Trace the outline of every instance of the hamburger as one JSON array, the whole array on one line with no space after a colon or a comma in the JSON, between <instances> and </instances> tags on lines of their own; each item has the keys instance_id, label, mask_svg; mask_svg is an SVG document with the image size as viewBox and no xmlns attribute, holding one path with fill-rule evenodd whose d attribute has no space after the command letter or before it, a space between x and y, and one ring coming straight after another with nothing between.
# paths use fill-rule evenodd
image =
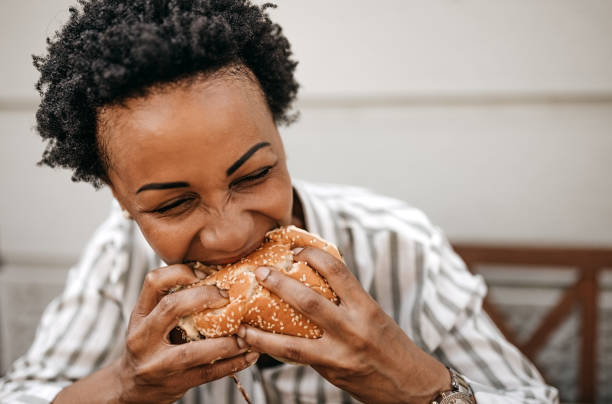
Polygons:
<instances>
[{"instance_id":1,"label":"hamburger","mask_svg":"<svg viewBox=\"0 0 612 404\"><path fill-rule=\"evenodd\" d=\"M272 230L266 234L263 244L249 255L232 264L213 266L209 266L196 262L190 264L194 270L204 272L207 276L200 281L190 286L211 285L227 292L229 303L221 308L207 309L179 319L178 324L171 339L177 339L176 332L180 333L179 339L184 342L236 334L240 325L245 324L270 332L308 338L319 338L324 333L319 327L279 297L260 285L255 276L255 270L262 265L278 271L302 283L335 304L339 304L339 299L325 279L305 262L294 261L294 248L311 246L322 250L342 261L341 255L336 247L315 235L293 226L286 226Z\"/></svg>"}]
</instances>

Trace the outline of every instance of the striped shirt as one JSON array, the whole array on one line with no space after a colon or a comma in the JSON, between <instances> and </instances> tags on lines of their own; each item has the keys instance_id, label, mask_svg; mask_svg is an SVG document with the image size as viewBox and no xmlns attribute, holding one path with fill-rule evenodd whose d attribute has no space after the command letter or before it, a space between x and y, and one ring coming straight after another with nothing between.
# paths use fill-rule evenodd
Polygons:
<instances>
[{"instance_id":1,"label":"striped shirt","mask_svg":"<svg viewBox=\"0 0 612 404\"><path fill-rule=\"evenodd\" d=\"M471 385L479 403L558 403L556 389L545 384L535 367L513 346L507 342L483 311L481 303L486 291L483 279L470 273L439 230L433 226L422 212L398 200L381 196L360 188L334 185L318 185L295 181L294 186L303 206L306 228L338 246L348 266L362 285L420 348L461 373ZM65 290L45 310L32 345L26 354L15 362L8 374L0 382L0 403L49 403L63 387L91 373L116 358L123 348L128 320L147 272L162 265L133 222L124 218L115 202L110 216L94 235L77 265L70 270ZM284 365L262 369L252 366L238 375L254 403L354 403L358 401L334 386L308 366ZM224 378L189 390L180 403L242 403L243 399L230 378Z\"/></svg>"}]
</instances>

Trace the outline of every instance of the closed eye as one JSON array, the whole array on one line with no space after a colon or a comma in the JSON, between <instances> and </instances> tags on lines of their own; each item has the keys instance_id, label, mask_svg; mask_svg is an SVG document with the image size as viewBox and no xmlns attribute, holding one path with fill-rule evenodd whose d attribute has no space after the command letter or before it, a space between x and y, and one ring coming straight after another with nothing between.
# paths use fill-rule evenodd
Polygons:
<instances>
[{"instance_id":1,"label":"closed eye","mask_svg":"<svg viewBox=\"0 0 612 404\"><path fill-rule=\"evenodd\" d=\"M156 209L151 212L155 213L162 214L167 212L191 200L193 198L182 198L184 199L179 199L172 202L168 204Z\"/></svg>"},{"instance_id":2,"label":"closed eye","mask_svg":"<svg viewBox=\"0 0 612 404\"><path fill-rule=\"evenodd\" d=\"M237 186L244 185L255 182L268 176L271 170L275 166L267 166L247 176L238 179L230 183L230 188Z\"/></svg>"}]
</instances>

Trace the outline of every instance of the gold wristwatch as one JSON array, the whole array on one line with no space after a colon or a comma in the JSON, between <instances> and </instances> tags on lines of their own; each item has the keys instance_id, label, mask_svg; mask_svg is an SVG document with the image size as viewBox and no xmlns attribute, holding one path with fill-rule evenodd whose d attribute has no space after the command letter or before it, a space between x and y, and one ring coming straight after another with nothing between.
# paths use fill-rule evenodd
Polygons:
<instances>
[{"instance_id":1,"label":"gold wristwatch","mask_svg":"<svg viewBox=\"0 0 612 404\"><path fill-rule=\"evenodd\" d=\"M440 393L431 404L477 404L472 390L469 384L464 380L462 376L457 373L452 369L447 367L451 378L451 390Z\"/></svg>"}]
</instances>

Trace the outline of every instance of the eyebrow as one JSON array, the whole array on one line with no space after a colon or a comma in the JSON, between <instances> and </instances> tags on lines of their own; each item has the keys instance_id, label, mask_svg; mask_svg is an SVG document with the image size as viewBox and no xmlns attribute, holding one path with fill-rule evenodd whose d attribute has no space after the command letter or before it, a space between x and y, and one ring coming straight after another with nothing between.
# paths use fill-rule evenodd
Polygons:
<instances>
[{"instance_id":1,"label":"eyebrow","mask_svg":"<svg viewBox=\"0 0 612 404\"><path fill-rule=\"evenodd\" d=\"M160 190L176 188L188 187L190 185L186 182L169 182L167 183L151 183L144 185L137 190L136 193L137 194L143 191L148 190Z\"/></svg>"},{"instance_id":2,"label":"eyebrow","mask_svg":"<svg viewBox=\"0 0 612 404\"><path fill-rule=\"evenodd\" d=\"M255 152L264 147L270 146L270 142L260 142L253 146L226 170L226 176L230 176L252 156Z\"/></svg>"}]
</instances>

